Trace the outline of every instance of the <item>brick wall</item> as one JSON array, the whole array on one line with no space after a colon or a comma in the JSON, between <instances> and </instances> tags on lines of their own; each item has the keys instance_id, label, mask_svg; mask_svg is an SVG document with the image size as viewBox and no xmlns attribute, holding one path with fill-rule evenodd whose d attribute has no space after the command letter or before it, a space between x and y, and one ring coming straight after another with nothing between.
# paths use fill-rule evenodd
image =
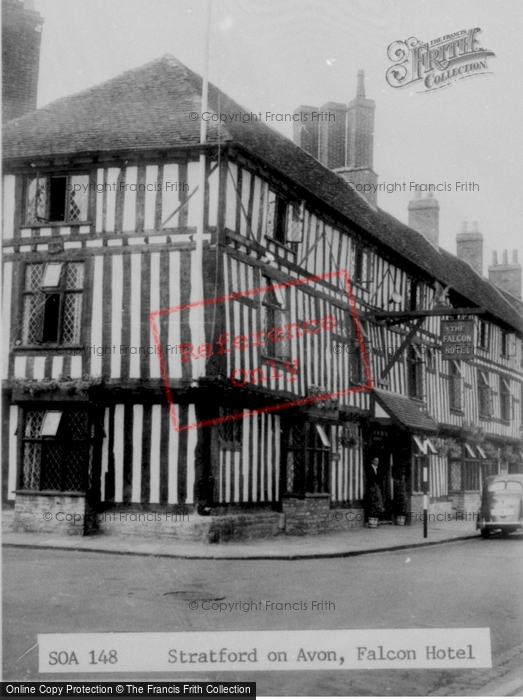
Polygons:
<instances>
[{"instance_id":1,"label":"brick wall","mask_svg":"<svg viewBox=\"0 0 523 700\"><path fill-rule=\"evenodd\" d=\"M348 183L367 200L369 204L375 208L377 207L377 191L375 187L378 181L377 173L368 168L347 168L338 168L336 172Z\"/></svg>"},{"instance_id":2,"label":"brick wall","mask_svg":"<svg viewBox=\"0 0 523 700\"><path fill-rule=\"evenodd\" d=\"M319 110L322 112L327 112L331 114L330 118L322 119L319 123L319 159L322 164L331 169L342 167L345 165L346 146L346 106L340 103L328 102Z\"/></svg>"},{"instance_id":3,"label":"brick wall","mask_svg":"<svg viewBox=\"0 0 523 700\"><path fill-rule=\"evenodd\" d=\"M75 495L59 494L17 493L15 503L13 526L13 532L45 532L57 534L76 535L82 535L91 531L92 515L84 497Z\"/></svg>"},{"instance_id":4,"label":"brick wall","mask_svg":"<svg viewBox=\"0 0 523 700\"><path fill-rule=\"evenodd\" d=\"M443 501L437 501L429 504L428 510L429 516L441 516L441 522L444 522L443 517L448 521L454 518L454 506L453 502L449 497L449 500ZM420 494L415 494L411 496L410 501L409 514L414 514L411 518L411 522L414 523L415 521L422 522L421 517L423 513L423 496ZM435 520L429 518L429 522L436 522Z\"/></svg>"},{"instance_id":5,"label":"brick wall","mask_svg":"<svg viewBox=\"0 0 523 700\"><path fill-rule=\"evenodd\" d=\"M373 165L374 122L375 108L375 101L358 97L349 104L347 112L348 126L348 136L346 158L346 164L350 167L364 167L372 169Z\"/></svg>"},{"instance_id":6,"label":"brick wall","mask_svg":"<svg viewBox=\"0 0 523 700\"><path fill-rule=\"evenodd\" d=\"M439 204L430 191L430 194L425 198L418 197L410 202L408 206L409 220L409 227L413 228L418 231L428 240L436 246L439 244Z\"/></svg>"},{"instance_id":7,"label":"brick wall","mask_svg":"<svg viewBox=\"0 0 523 700\"><path fill-rule=\"evenodd\" d=\"M333 531L346 530L357 527L363 527L364 517L363 509L330 508L330 496L311 496L303 498L283 498L283 513L285 517L285 535L303 535L318 534Z\"/></svg>"},{"instance_id":8,"label":"brick wall","mask_svg":"<svg viewBox=\"0 0 523 700\"><path fill-rule=\"evenodd\" d=\"M461 232L456 236L457 250L457 257L466 262L479 274L483 276L483 237L481 233L477 232Z\"/></svg>"},{"instance_id":9,"label":"brick wall","mask_svg":"<svg viewBox=\"0 0 523 700\"><path fill-rule=\"evenodd\" d=\"M21 0L2 0L2 70L3 76L2 99L2 122L8 121L36 109L40 54L41 34L43 19L37 12L26 8Z\"/></svg>"},{"instance_id":10,"label":"brick wall","mask_svg":"<svg viewBox=\"0 0 523 700\"><path fill-rule=\"evenodd\" d=\"M481 500L481 496L480 492L457 492L450 495L453 505L453 509L455 513L459 512L463 514L466 513L473 513L479 511ZM461 516L464 520L464 515Z\"/></svg>"},{"instance_id":11,"label":"brick wall","mask_svg":"<svg viewBox=\"0 0 523 700\"><path fill-rule=\"evenodd\" d=\"M317 116L312 116L318 114L319 110L315 107L302 105L293 112L301 118L293 122L293 142L317 159L319 155L319 121Z\"/></svg>"},{"instance_id":12,"label":"brick wall","mask_svg":"<svg viewBox=\"0 0 523 700\"><path fill-rule=\"evenodd\" d=\"M106 535L140 537L158 539L169 539L215 543L242 539L276 537L282 530L282 515L272 511L258 511L247 513L234 513L216 516L201 516L194 512L176 513L159 509L152 511L126 509L106 511L97 515L96 520L99 533Z\"/></svg>"},{"instance_id":13,"label":"brick wall","mask_svg":"<svg viewBox=\"0 0 523 700\"><path fill-rule=\"evenodd\" d=\"M520 300L522 295L522 269L519 263L511 264L507 263L494 266L489 266L488 270L489 278L491 283L509 293Z\"/></svg>"}]
</instances>

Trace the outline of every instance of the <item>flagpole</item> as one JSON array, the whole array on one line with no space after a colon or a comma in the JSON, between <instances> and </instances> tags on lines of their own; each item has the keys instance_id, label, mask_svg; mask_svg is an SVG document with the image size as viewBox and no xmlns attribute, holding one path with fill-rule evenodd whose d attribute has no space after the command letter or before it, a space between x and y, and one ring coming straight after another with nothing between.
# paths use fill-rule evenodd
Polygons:
<instances>
[{"instance_id":1,"label":"flagpole","mask_svg":"<svg viewBox=\"0 0 523 700\"><path fill-rule=\"evenodd\" d=\"M204 66L202 93L200 128L200 144L202 148L200 155L199 189L200 193L200 208L198 220L196 243L196 260L200 268L202 259L205 208L206 159L203 147L206 141L207 129L207 121L202 117L208 110L208 85L209 63L210 28L211 10L211 0L206 0L206 20L205 43Z\"/></svg>"},{"instance_id":2,"label":"flagpole","mask_svg":"<svg viewBox=\"0 0 523 700\"><path fill-rule=\"evenodd\" d=\"M208 109L208 90L209 56L211 13L211 0L206 0L206 17L204 63L200 124L200 136L199 179L198 187L199 193L199 207L197 224L195 257L191 276L192 288L192 301L199 301L204 299L203 278L203 242L205 219L206 159L204 149L207 133L207 121L203 118ZM204 319L204 309L201 305L195 309L196 313L194 318L195 324L194 330L197 337L193 339L193 344L205 342Z\"/></svg>"}]
</instances>

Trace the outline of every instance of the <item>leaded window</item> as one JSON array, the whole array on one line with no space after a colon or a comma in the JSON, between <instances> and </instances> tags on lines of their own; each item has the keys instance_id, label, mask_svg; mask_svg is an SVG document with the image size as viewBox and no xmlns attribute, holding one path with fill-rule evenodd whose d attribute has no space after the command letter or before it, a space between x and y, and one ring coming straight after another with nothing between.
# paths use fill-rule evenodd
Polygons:
<instances>
[{"instance_id":1,"label":"leaded window","mask_svg":"<svg viewBox=\"0 0 523 700\"><path fill-rule=\"evenodd\" d=\"M42 224L55 222L74 223L86 221L88 217L88 207L89 175L85 174L77 175L36 175L26 178L25 185L25 210L24 223L29 225L34 224Z\"/></svg>"},{"instance_id":2,"label":"leaded window","mask_svg":"<svg viewBox=\"0 0 523 700\"><path fill-rule=\"evenodd\" d=\"M87 487L88 474L90 459L90 428L88 412L84 410L39 409L26 411L23 432L21 483L21 489L36 491L85 491Z\"/></svg>"},{"instance_id":3,"label":"leaded window","mask_svg":"<svg viewBox=\"0 0 523 700\"><path fill-rule=\"evenodd\" d=\"M269 287L264 295L262 304L263 328L265 330L263 354L274 358L287 359L290 355L290 347L288 335L285 328L287 321L287 313L286 306L285 289L265 277L265 284Z\"/></svg>"},{"instance_id":4,"label":"leaded window","mask_svg":"<svg viewBox=\"0 0 523 700\"><path fill-rule=\"evenodd\" d=\"M351 283L357 284L361 286L367 286L371 281L372 274L371 261L372 259L370 250L356 243L353 243L350 261L349 275Z\"/></svg>"},{"instance_id":5,"label":"leaded window","mask_svg":"<svg viewBox=\"0 0 523 700\"><path fill-rule=\"evenodd\" d=\"M422 399L424 398L424 363L421 351L415 344L412 344L409 349L407 361L407 370L408 388L409 396L413 398Z\"/></svg>"},{"instance_id":6,"label":"leaded window","mask_svg":"<svg viewBox=\"0 0 523 700\"><path fill-rule=\"evenodd\" d=\"M46 343L61 344L78 344L80 340L84 275L84 262L59 262L44 263L30 263L26 265L23 298L23 315L22 342L26 345Z\"/></svg>"},{"instance_id":7,"label":"leaded window","mask_svg":"<svg viewBox=\"0 0 523 700\"><path fill-rule=\"evenodd\" d=\"M502 420L507 421L511 421L512 400L510 388L510 381L500 376L500 416Z\"/></svg>"},{"instance_id":8,"label":"leaded window","mask_svg":"<svg viewBox=\"0 0 523 700\"><path fill-rule=\"evenodd\" d=\"M241 410L227 407L220 407L220 418L225 419L218 424L219 443L221 449L228 450L238 451L242 449L243 424L243 418L232 418L240 413L241 415Z\"/></svg>"},{"instance_id":9,"label":"leaded window","mask_svg":"<svg viewBox=\"0 0 523 700\"><path fill-rule=\"evenodd\" d=\"M491 417L492 413L492 390L489 377L487 373L480 371L478 373L478 391L479 413L481 417Z\"/></svg>"},{"instance_id":10,"label":"leaded window","mask_svg":"<svg viewBox=\"0 0 523 700\"><path fill-rule=\"evenodd\" d=\"M463 384L462 369L459 363L450 359L449 366L449 393L450 409L462 411L463 409Z\"/></svg>"},{"instance_id":11,"label":"leaded window","mask_svg":"<svg viewBox=\"0 0 523 700\"><path fill-rule=\"evenodd\" d=\"M316 494L329 492L331 449L330 432L328 424L297 421L287 428L284 456L285 462L285 479L284 488L287 494L303 495L307 493Z\"/></svg>"}]
</instances>

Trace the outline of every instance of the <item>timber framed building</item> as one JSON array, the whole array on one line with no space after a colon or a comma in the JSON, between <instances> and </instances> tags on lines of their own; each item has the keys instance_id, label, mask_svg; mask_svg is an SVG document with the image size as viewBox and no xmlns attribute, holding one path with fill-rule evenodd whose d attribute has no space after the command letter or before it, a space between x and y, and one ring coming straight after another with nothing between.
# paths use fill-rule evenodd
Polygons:
<instances>
[{"instance_id":1,"label":"timber framed building","mask_svg":"<svg viewBox=\"0 0 523 700\"><path fill-rule=\"evenodd\" d=\"M202 79L175 59L167 56L110 81L9 122L4 129L3 247L4 349L3 499L14 506L17 529L57 528L41 519L43 511L85 512L87 521L104 531L129 530L129 520L86 516L115 513L190 514L190 523L150 523L153 535L222 538L308 532L363 525L367 464L377 455L387 518L393 517L395 489L405 479L412 512L420 510L423 467L429 467L432 511L475 508L483 477L504 470L521 471L523 317L520 302L484 279L469 264L438 247L437 242L392 217L345 185L344 177L372 178L372 101L365 99L361 77L342 159L329 168L321 162L321 149L334 149L332 134L320 131L306 151L260 121L209 122L207 143L199 144L199 123L188 116L201 111ZM440 324L445 315L428 315L397 353L412 329L413 312L441 308L471 309L477 351L472 361L448 361L441 357ZM211 85L208 104L211 114L251 114ZM202 271L195 269L197 225L204 207ZM199 310L191 306L201 271L204 299L215 300ZM164 376L149 316L158 310L158 341L163 352ZM347 389L352 392L296 406L296 401ZM201 153L206 161L204 197L198 186ZM347 269L353 295L350 299L342 276L324 274ZM348 514L340 524L328 517L333 507ZM436 201L426 197L412 206L429 210ZM73 532L86 531L83 522L70 524ZM397 310L396 322L379 316Z\"/></svg>"}]
</instances>

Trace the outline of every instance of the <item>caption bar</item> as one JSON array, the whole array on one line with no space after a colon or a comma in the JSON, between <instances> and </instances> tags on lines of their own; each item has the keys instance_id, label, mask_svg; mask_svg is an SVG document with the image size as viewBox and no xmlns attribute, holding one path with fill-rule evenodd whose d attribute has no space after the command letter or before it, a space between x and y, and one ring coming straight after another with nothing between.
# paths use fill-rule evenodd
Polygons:
<instances>
[{"instance_id":1,"label":"caption bar","mask_svg":"<svg viewBox=\"0 0 523 700\"><path fill-rule=\"evenodd\" d=\"M169 681L145 683L109 682L105 681L97 683L93 683L81 681L72 683L59 682L39 683L10 683L6 682L0 683L0 693L2 698L13 696L20 697L100 697L115 698L125 696L139 696L160 698L179 697L211 697L215 700L236 695L252 698L256 698L256 683L211 683L207 682L175 683Z\"/></svg>"},{"instance_id":2,"label":"caption bar","mask_svg":"<svg viewBox=\"0 0 523 700\"><path fill-rule=\"evenodd\" d=\"M449 628L443 629L262 631L153 633L75 634L38 634L40 673L170 672L300 670L491 668L490 630L486 628Z\"/></svg>"}]
</instances>

